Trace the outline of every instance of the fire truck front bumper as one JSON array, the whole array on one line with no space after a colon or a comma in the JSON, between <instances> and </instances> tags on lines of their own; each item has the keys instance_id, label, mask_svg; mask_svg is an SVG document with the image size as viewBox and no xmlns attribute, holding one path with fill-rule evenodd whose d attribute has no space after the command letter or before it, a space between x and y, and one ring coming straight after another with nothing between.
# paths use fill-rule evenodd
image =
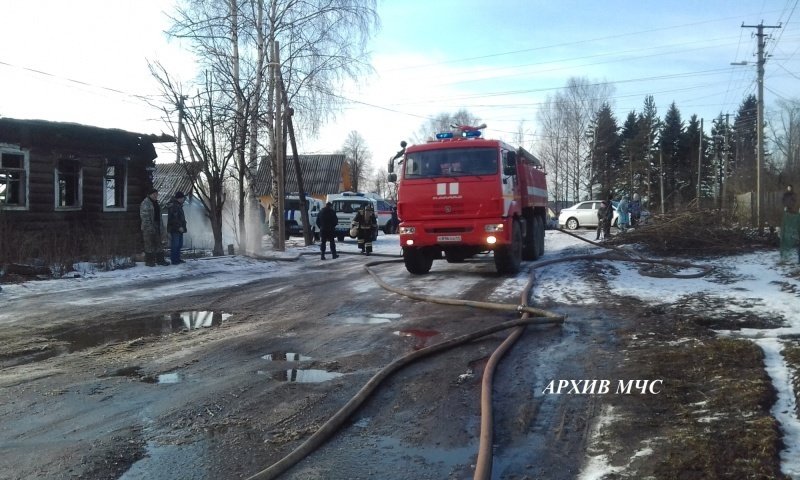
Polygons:
<instances>
[{"instance_id":1,"label":"fire truck front bumper","mask_svg":"<svg viewBox=\"0 0 800 480\"><path fill-rule=\"evenodd\" d=\"M400 238L401 246L408 247L425 247L434 246L445 247L462 245L467 246L482 247L486 250L492 250L498 245L504 245L510 241L510 229L504 222L490 221L474 221L469 224L460 223L456 224L447 224L415 223L409 222L401 224L398 231Z\"/></svg>"}]
</instances>

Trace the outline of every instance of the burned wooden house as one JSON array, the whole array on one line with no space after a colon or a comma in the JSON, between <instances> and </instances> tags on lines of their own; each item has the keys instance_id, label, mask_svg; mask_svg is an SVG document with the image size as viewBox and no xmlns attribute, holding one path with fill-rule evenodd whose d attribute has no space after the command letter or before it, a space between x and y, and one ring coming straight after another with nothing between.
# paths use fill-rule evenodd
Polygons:
<instances>
[{"instance_id":1,"label":"burned wooden house","mask_svg":"<svg viewBox=\"0 0 800 480\"><path fill-rule=\"evenodd\" d=\"M47 262L65 262L91 256L130 255L141 250L139 205L152 185L156 154L154 143L174 142L174 138L166 135L149 135L70 123L0 118L0 264L38 259Z\"/></svg>"}]
</instances>

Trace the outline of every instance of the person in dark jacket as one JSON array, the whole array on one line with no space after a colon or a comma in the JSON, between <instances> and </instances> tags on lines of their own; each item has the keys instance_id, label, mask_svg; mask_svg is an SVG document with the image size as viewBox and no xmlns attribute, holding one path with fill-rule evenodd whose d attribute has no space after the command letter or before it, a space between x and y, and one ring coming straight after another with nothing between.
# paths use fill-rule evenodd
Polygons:
<instances>
[{"instance_id":1,"label":"person in dark jacket","mask_svg":"<svg viewBox=\"0 0 800 480\"><path fill-rule=\"evenodd\" d=\"M398 230L400 221L398 215L397 211L397 207L392 207L391 216L391 225L389 233L394 234L396 234Z\"/></svg>"},{"instance_id":2,"label":"person in dark jacket","mask_svg":"<svg viewBox=\"0 0 800 480\"><path fill-rule=\"evenodd\" d=\"M641 204L640 197L638 193L634 193L631 201L629 205L630 219L630 226L636 228L639 224L641 213Z\"/></svg>"},{"instance_id":3,"label":"person in dark jacket","mask_svg":"<svg viewBox=\"0 0 800 480\"><path fill-rule=\"evenodd\" d=\"M610 236L611 221L613 217L613 211L612 196L609 195L608 199L602 201L597 211L598 223L596 234L596 241Z\"/></svg>"},{"instance_id":4,"label":"person in dark jacket","mask_svg":"<svg viewBox=\"0 0 800 480\"><path fill-rule=\"evenodd\" d=\"M164 260L162 247L161 246L161 213L158 201L158 190L152 187L148 192L146 197L140 205L140 212L141 228L144 242L145 260L146 266L153 267L158 263L165 266L170 264Z\"/></svg>"},{"instance_id":5,"label":"person in dark jacket","mask_svg":"<svg viewBox=\"0 0 800 480\"><path fill-rule=\"evenodd\" d=\"M367 255L372 254L372 241L377 229L377 217L374 210L374 206L370 203L364 208L358 211L353 220L353 224L358 227L357 241L360 250Z\"/></svg>"},{"instance_id":6,"label":"person in dark jacket","mask_svg":"<svg viewBox=\"0 0 800 480\"><path fill-rule=\"evenodd\" d=\"M610 238L610 231L612 224L614 210L612 200L613 202L613 194L609 194L607 200L605 201L606 205L604 225L604 238Z\"/></svg>"},{"instance_id":7,"label":"person in dark jacket","mask_svg":"<svg viewBox=\"0 0 800 480\"><path fill-rule=\"evenodd\" d=\"M335 237L335 229L338 223L338 218L330 201L319 212L316 223L320 231L320 241L321 259L325 261L326 242L330 242L330 248L333 260L339 257L336 252Z\"/></svg>"},{"instance_id":8,"label":"person in dark jacket","mask_svg":"<svg viewBox=\"0 0 800 480\"><path fill-rule=\"evenodd\" d=\"M784 212L793 213L798 213L797 198L792 185L787 185L786 190L783 195L782 202L784 208Z\"/></svg>"},{"instance_id":9,"label":"person in dark jacket","mask_svg":"<svg viewBox=\"0 0 800 480\"><path fill-rule=\"evenodd\" d=\"M173 199L168 206L168 213L167 230L170 236L170 260L173 265L184 263L180 257L183 244L183 235L187 230L187 226L183 206L186 197L183 192L177 190Z\"/></svg>"}]
</instances>

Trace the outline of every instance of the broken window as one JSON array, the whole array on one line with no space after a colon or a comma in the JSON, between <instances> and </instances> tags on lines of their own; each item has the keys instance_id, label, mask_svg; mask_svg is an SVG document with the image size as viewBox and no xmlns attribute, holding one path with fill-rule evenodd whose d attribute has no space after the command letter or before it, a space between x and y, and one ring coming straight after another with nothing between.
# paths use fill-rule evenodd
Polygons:
<instances>
[{"instance_id":1,"label":"broken window","mask_svg":"<svg viewBox=\"0 0 800 480\"><path fill-rule=\"evenodd\" d=\"M26 154L17 149L0 148L0 208L23 208L27 207L27 174L28 164Z\"/></svg>"},{"instance_id":2,"label":"broken window","mask_svg":"<svg viewBox=\"0 0 800 480\"><path fill-rule=\"evenodd\" d=\"M104 210L114 210L116 209L125 210L126 206L127 178L127 164L125 159L110 159L106 161L104 181Z\"/></svg>"},{"instance_id":3,"label":"broken window","mask_svg":"<svg viewBox=\"0 0 800 480\"><path fill-rule=\"evenodd\" d=\"M79 161L70 159L59 159L55 174L56 192L56 208L69 209L80 208L82 200L81 189L81 169Z\"/></svg>"}]
</instances>

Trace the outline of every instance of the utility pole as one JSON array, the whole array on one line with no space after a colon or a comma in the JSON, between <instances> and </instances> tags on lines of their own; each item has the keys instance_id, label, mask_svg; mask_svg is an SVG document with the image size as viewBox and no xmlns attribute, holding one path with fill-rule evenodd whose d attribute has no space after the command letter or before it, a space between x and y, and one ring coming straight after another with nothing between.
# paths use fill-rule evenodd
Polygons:
<instances>
[{"instance_id":1,"label":"utility pole","mask_svg":"<svg viewBox=\"0 0 800 480\"><path fill-rule=\"evenodd\" d=\"M699 137L698 167L698 172L696 194L697 203L699 210L701 207L700 203L701 195L701 176L702 168L703 146L703 119L701 118Z\"/></svg>"},{"instance_id":2,"label":"utility pole","mask_svg":"<svg viewBox=\"0 0 800 480\"><path fill-rule=\"evenodd\" d=\"M181 143L183 126L184 108L184 101L189 97L185 95L182 95L179 97L178 110L179 115L178 120L178 130L176 144L177 149L176 154L176 163L180 163L181 159Z\"/></svg>"},{"instance_id":3,"label":"utility pole","mask_svg":"<svg viewBox=\"0 0 800 480\"><path fill-rule=\"evenodd\" d=\"M280 74L279 47L279 41L274 41L273 67L275 70L275 121L274 130L276 151L275 152L278 191L276 193L276 200L278 219L278 229L277 250L282 252L285 251L285 237L286 233L285 214L285 169L283 141L282 88L279 84Z\"/></svg>"},{"instance_id":4,"label":"utility pole","mask_svg":"<svg viewBox=\"0 0 800 480\"><path fill-rule=\"evenodd\" d=\"M665 203L664 188L664 180L663 157L663 151L659 149L659 158L660 166L659 170L660 170L659 174L660 180L660 203L661 215L665 214L665 208L664 201Z\"/></svg>"},{"instance_id":5,"label":"utility pole","mask_svg":"<svg viewBox=\"0 0 800 480\"><path fill-rule=\"evenodd\" d=\"M726 205L727 187L729 180L729 167L728 162L730 158L730 155L728 142L730 134L729 118L730 114L726 112L725 119L725 127L724 138L723 155L724 155L722 163L723 167L723 178L721 186L721 196L722 194L721 205L724 210Z\"/></svg>"},{"instance_id":6,"label":"utility pole","mask_svg":"<svg viewBox=\"0 0 800 480\"><path fill-rule=\"evenodd\" d=\"M758 48L757 77L758 96L757 101L757 154L756 177L756 221L759 232L762 228L761 172L764 161L764 136L763 132L764 120L764 100L763 93L765 56L764 51L766 34L764 32L764 28L781 28L781 25L773 26L766 26L762 23L755 25L748 25L742 24L742 28L757 28Z\"/></svg>"}]
</instances>

